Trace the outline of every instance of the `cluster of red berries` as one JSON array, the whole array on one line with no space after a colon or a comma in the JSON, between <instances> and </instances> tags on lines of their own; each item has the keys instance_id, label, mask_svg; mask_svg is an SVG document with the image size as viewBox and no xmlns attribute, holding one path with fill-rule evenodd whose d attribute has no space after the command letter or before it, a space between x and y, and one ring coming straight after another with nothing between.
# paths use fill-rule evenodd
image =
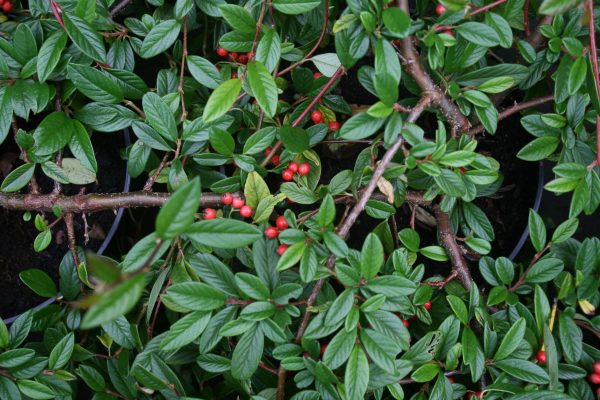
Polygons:
<instances>
[{"instance_id":1,"label":"cluster of red berries","mask_svg":"<svg viewBox=\"0 0 600 400\"><path fill-rule=\"evenodd\" d=\"M593 371L588 377L588 379L592 384L596 385L600 385L600 361L596 361L593 365ZM596 388L596 393L600 395L600 388Z\"/></svg>"},{"instance_id":2,"label":"cluster of red berries","mask_svg":"<svg viewBox=\"0 0 600 400\"><path fill-rule=\"evenodd\" d=\"M277 167L280 163L280 159L279 155L276 154L271 157L270 162L274 167ZM267 157L271 154L272 150L272 148L271 147L267 147L264 151L264 155Z\"/></svg>"},{"instance_id":3,"label":"cluster of red berries","mask_svg":"<svg viewBox=\"0 0 600 400\"><path fill-rule=\"evenodd\" d=\"M274 239L278 237L279 233L283 231L289 227L289 225L286 220L284 216L279 216L276 220L275 226L270 226L265 229L265 236L270 239ZM285 244L280 244L277 249L277 252L280 256L283 255L289 246Z\"/></svg>"},{"instance_id":4,"label":"cluster of red berries","mask_svg":"<svg viewBox=\"0 0 600 400\"><path fill-rule=\"evenodd\" d=\"M228 192L222 196L221 201L226 205L231 205L233 209L239 209L240 215L246 218L251 217L253 212L253 208L245 204L245 200L241 198L237 197L233 197L233 195ZM211 220L216 218L216 210L209 208L205 208L203 214L204 220Z\"/></svg>"},{"instance_id":5,"label":"cluster of red berries","mask_svg":"<svg viewBox=\"0 0 600 400\"><path fill-rule=\"evenodd\" d=\"M13 8L13 4L12 4L11 0L0 0L0 7L3 11L7 13L12 12Z\"/></svg>"},{"instance_id":6,"label":"cluster of red berries","mask_svg":"<svg viewBox=\"0 0 600 400\"><path fill-rule=\"evenodd\" d=\"M241 64L247 64L250 60L252 57L252 52L239 54L236 52L229 52L220 46L217 50L217 55L218 55L222 58L224 58L228 56L232 61L237 62Z\"/></svg>"},{"instance_id":7,"label":"cluster of red berries","mask_svg":"<svg viewBox=\"0 0 600 400\"><path fill-rule=\"evenodd\" d=\"M282 173L282 179L285 181L292 181L294 174L298 173L299 175L304 176L309 173L311 169L310 165L306 162L299 164L295 162L291 162L288 166Z\"/></svg>"},{"instance_id":8,"label":"cluster of red berries","mask_svg":"<svg viewBox=\"0 0 600 400\"><path fill-rule=\"evenodd\" d=\"M323 122L323 115L321 111L317 110L316 110L312 112L310 117L314 124L318 124L322 122ZM333 121L328 124L329 130L334 131L336 131L340 129L341 125L338 121Z\"/></svg>"}]
</instances>

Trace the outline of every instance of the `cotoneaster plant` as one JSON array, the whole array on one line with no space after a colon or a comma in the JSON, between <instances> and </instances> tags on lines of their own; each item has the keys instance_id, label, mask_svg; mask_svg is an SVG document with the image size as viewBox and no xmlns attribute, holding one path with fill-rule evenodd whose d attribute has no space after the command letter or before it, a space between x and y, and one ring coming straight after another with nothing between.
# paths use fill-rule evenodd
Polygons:
<instances>
[{"instance_id":1,"label":"cotoneaster plant","mask_svg":"<svg viewBox=\"0 0 600 400\"><path fill-rule=\"evenodd\" d=\"M58 269L58 282L37 268L21 274L22 281L38 295L58 300L45 308L25 312L9 326L0 322L0 399L8 399L342 399L433 399L592 400L600 384L600 318L594 315L600 303L600 239L575 239L581 214L596 215L600 199L600 86L596 37L600 12L592 0L397 0L190 0L162 1L60 0L4 1L0 37L0 141L20 153L1 182L0 207L24 215L40 232L31 246L40 253L52 245L55 231L65 226L69 248ZM528 214L529 245L514 262L498 240L505 221L496 204L512 202L508 174L536 174L539 160L553 167L545 197L571 196L564 221L548 220L531 208ZM156 207L155 223L124 254L94 255L75 232L74 223L95 211L137 207ZM136 190L129 193L95 193L88 190L98 177L94 137L119 134L127 128L133 142L121 150ZM521 160L530 167L509 168Z\"/></svg>"}]
</instances>

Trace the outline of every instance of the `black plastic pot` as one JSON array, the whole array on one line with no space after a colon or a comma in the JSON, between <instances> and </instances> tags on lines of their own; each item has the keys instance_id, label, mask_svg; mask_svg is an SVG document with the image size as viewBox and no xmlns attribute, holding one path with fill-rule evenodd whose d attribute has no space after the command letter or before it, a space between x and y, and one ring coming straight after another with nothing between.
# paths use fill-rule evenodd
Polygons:
<instances>
[{"instance_id":1,"label":"black plastic pot","mask_svg":"<svg viewBox=\"0 0 600 400\"><path fill-rule=\"evenodd\" d=\"M123 208L119 208L112 225L96 253L102 255L112 240L118 228L122 218L124 210ZM56 296L50 298L30 309L30 310L37 311L55 302L61 295L59 292ZM125 167L125 177L123 191L125 193L129 192L131 183L131 176L129 175L126 162ZM125 144L128 147L130 143L130 133L127 128L123 131ZM12 323L24 313L19 314L3 320L6 325L7 325Z\"/></svg>"}]
</instances>

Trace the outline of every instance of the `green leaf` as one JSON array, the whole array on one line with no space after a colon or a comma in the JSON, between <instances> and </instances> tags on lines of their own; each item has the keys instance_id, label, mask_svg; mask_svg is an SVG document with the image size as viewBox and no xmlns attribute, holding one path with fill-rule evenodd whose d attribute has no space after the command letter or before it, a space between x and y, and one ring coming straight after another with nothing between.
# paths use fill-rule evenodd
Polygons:
<instances>
[{"instance_id":1,"label":"green leaf","mask_svg":"<svg viewBox=\"0 0 600 400\"><path fill-rule=\"evenodd\" d=\"M493 47L499 45L500 39L495 30L485 24L477 22L466 22L456 27L456 31L465 39L470 42L485 47Z\"/></svg>"},{"instance_id":2,"label":"green leaf","mask_svg":"<svg viewBox=\"0 0 600 400\"><path fill-rule=\"evenodd\" d=\"M524 318L521 318L515 322L509 330L504 337L493 358L494 360L499 361L508 357L521 345L525 332L526 326Z\"/></svg>"},{"instance_id":3,"label":"green leaf","mask_svg":"<svg viewBox=\"0 0 600 400\"><path fill-rule=\"evenodd\" d=\"M536 251L539 252L543 249L546 244L547 237L546 236L546 228L544 223L540 215L534 210L530 209L529 211L528 224L530 239Z\"/></svg>"},{"instance_id":4,"label":"green leaf","mask_svg":"<svg viewBox=\"0 0 600 400\"><path fill-rule=\"evenodd\" d=\"M72 158L63 158L62 163L62 167L70 183L74 184L83 185L95 182L96 180L96 176L94 172L90 170L83 166L79 160Z\"/></svg>"},{"instance_id":5,"label":"green leaf","mask_svg":"<svg viewBox=\"0 0 600 400\"><path fill-rule=\"evenodd\" d=\"M231 134L224 130L215 127L209 131L209 140L212 147L216 152L222 155L227 156L232 156L235 149L235 142Z\"/></svg>"},{"instance_id":6,"label":"green leaf","mask_svg":"<svg viewBox=\"0 0 600 400\"><path fill-rule=\"evenodd\" d=\"M511 376L524 381L539 384L544 384L548 383L549 377L546 371L537 365L529 361L520 359L506 359L504 360L495 362L494 365Z\"/></svg>"},{"instance_id":7,"label":"green leaf","mask_svg":"<svg viewBox=\"0 0 600 400\"><path fill-rule=\"evenodd\" d=\"M413 281L403 277L395 275L388 275L384 276L380 276L369 280L367 287L374 292L390 297L405 296L414 293L417 287Z\"/></svg>"},{"instance_id":8,"label":"green leaf","mask_svg":"<svg viewBox=\"0 0 600 400\"><path fill-rule=\"evenodd\" d=\"M256 324L255 326L243 334L236 345L232 355L231 369L231 373L234 378L241 380L249 379L257 369L263 354L264 342L264 336L261 328L260 330Z\"/></svg>"},{"instance_id":9,"label":"green leaf","mask_svg":"<svg viewBox=\"0 0 600 400\"><path fill-rule=\"evenodd\" d=\"M280 258L279 258L276 269L279 271L282 271L290 268L299 262L303 254L307 247L306 242L300 241L290 246Z\"/></svg>"},{"instance_id":10,"label":"green leaf","mask_svg":"<svg viewBox=\"0 0 600 400\"><path fill-rule=\"evenodd\" d=\"M559 142L559 138L552 136L545 136L535 139L526 145L518 152L517 157L524 160L529 161L538 161L546 158L554 152L558 146Z\"/></svg>"},{"instance_id":11,"label":"green leaf","mask_svg":"<svg viewBox=\"0 0 600 400\"><path fill-rule=\"evenodd\" d=\"M274 79L265 66L258 61L250 61L247 66L247 78L254 97L256 98L259 105L268 117L272 118L276 112L278 100L278 95L277 86Z\"/></svg>"},{"instance_id":12,"label":"green leaf","mask_svg":"<svg viewBox=\"0 0 600 400\"><path fill-rule=\"evenodd\" d=\"M366 138L372 135L379 130L385 121L385 118L374 118L364 111L355 115L343 124L339 133L340 137L350 140L358 140Z\"/></svg>"},{"instance_id":13,"label":"green leaf","mask_svg":"<svg viewBox=\"0 0 600 400\"><path fill-rule=\"evenodd\" d=\"M32 349L13 349L11 350L7 350L0 354L0 367L5 368L13 368L18 366L30 360L34 357L35 353Z\"/></svg>"},{"instance_id":14,"label":"green leaf","mask_svg":"<svg viewBox=\"0 0 600 400\"><path fill-rule=\"evenodd\" d=\"M77 129L73 124L73 121L63 112L53 112L44 118L39 124L33 134L33 138L35 139L35 153L39 155L49 155L54 153L63 148L70 141L73 134L73 131Z\"/></svg>"},{"instance_id":15,"label":"green leaf","mask_svg":"<svg viewBox=\"0 0 600 400\"><path fill-rule=\"evenodd\" d=\"M544 0L540 6L538 11L540 14L553 15L562 14L577 5L581 0Z\"/></svg>"},{"instance_id":16,"label":"green leaf","mask_svg":"<svg viewBox=\"0 0 600 400\"><path fill-rule=\"evenodd\" d=\"M19 389L22 393L30 398L38 400L51 399L55 399L56 396L52 389L45 385L39 382L32 380L27 379L23 379L16 382Z\"/></svg>"},{"instance_id":17,"label":"green leaf","mask_svg":"<svg viewBox=\"0 0 600 400\"><path fill-rule=\"evenodd\" d=\"M323 361L330 369L336 369L342 365L349 358L356 340L356 328L349 331L342 329L332 338L323 356Z\"/></svg>"},{"instance_id":18,"label":"green leaf","mask_svg":"<svg viewBox=\"0 0 600 400\"><path fill-rule=\"evenodd\" d=\"M568 84L568 91L570 95L574 95L581 87L586 79L587 69L587 62L585 58L579 57L573 64L571 68L569 73Z\"/></svg>"},{"instance_id":19,"label":"green leaf","mask_svg":"<svg viewBox=\"0 0 600 400\"><path fill-rule=\"evenodd\" d=\"M256 31L256 27L257 23L250 13L243 7L237 5L231 4L223 4L219 6L219 7L223 17L229 25L237 31L253 33Z\"/></svg>"},{"instance_id":20,"label":"green leaf","mask_svg":"<svg viewBox=\"0 0 600 400\"><path fill-rule=\"evenodd\" d=\"M392 373L396 372L395 356L400 350L400 346L391 338L373 329L362 329L360 333L361 342L367 354L375 364L385 371Z\"/></svg>"},{"instance_id":21,"label":"green leaf","mask_svg":"<svg viewBox=\"0 0 600 400\"><path fill-rule=\"evenodd\" d=\"M46 80L51 74L58 63L62 52L65 47L67 40L67 35L61 30L54 33L45 40L40 49L37 59L37 74L40 82L45 82Z\"/></svg>"},{"instance_id":22,"label":"green leaf","mask_svg":"<svg viewBox=\"0 0 600 400\"><path fill-rule=\"evenodd\" d=\"M0 190L4 192L14 192L19 190L28 184L33 176L35 168L35 164L28 163L23 165L22 165L15 169L3 180L1 185Z\"/></svg>"},{"instance_id":23,"label":"green leaf","mask_svg":"<svg viewBox=\"0 0 600 400\"><path fill-rule=\"evenodd\" d=\"M367 236L363 244L361 252L361 273L365 279L370 279L375 277L383 265L384 259L384 251L383 246L378 236L373 233L367 234Z\"/></svg>"},{"instance_id":24,"label":"green leaf","mask_svg":"<svg viewBox=\"0 0 600 400\"><path fill-rule=\"evenodd\" d=\"M514 77L510 76L505 76L501 77L496 77L488 80L483 83L476 88L481 91L486 93L490 93L494 94L503 92L515 85L516 81Z\"/></svg>"},{"instance_id":25,"label":"green leaf","mask_svg":"<svg viewBox=\"0 0 600 400\"><path fill-rule=\"evenodd\" d=\"M267 29L264 33L257 46L255 59L263 64L269 72L273 72L280 60L281 54L281 40L276 30L274 29Z\"/></svg>"},{"instance_id":26,"label":"green leaf","mask_svg":"<svg viewBox=\"0 0 600 400\"><path fill-rule=\"evenodd\" d=\"M318 213L317 216L317 221L321 227L326 227L333 223L336 213L335 204L332 196L328 194L324 198Z\"/></svg>"},{"instance_id":27,"label":"green leaf","mask_svg":"<svg viewBox=\"0 0 600 400\"><path fill-rule=\"evenodd\" d=\"M187 66L193 78L203 85L211 89L215 89L223 82L222 77L215 65L206 59L196 55L191 55L187 57Z\"/></svg>"},{"instance_id":28,"label":"green leaf","mask_svg":"<svg viewBox=\"0 0 600 400\"><path fill-rule=\"evenodd\" d=\"M255 171L248 174L244 188L244 195L246 204L255 209L257 207L261 200L270 196L270 191L268 186L260 174Z\"/></svg>"},{"instance_id":29,"label":"green leaf","mask_svg":"<svg viewBox=\"0 0 600 400\"><path fill-rule=\"evenodd\" d=\"M257 131L250 136L246 141L243 149L243 153L249 155L255 155L261 153L268 147L272 144L276 137L276 129L273 127L266 127Z\"/></svg>"},{"instance_id":30,"label":"green leaf","mask_svg":"<svg viewBox=\"0 0 600 400\"><path fill-rule=\"evenodd\" d=\"M231 79L224 82L216 89L213 92L210 96L204 110L202 118L205 123L215 120L228 112L228 111L234 103L241 89L241 81L238 79Z\"/></svg>"},{"instance_id":31,"label":"green leaf","mask_svg":"<svg viewBox=\"0 0 600 400\"><path fill-rule=\"evenodd\" d=\"M194 1L192 0L177 0L175 4L175 9L174 7L175 14L176 19L181 19L189 13L194 7Z\"/></svg>"},{"instance_id":32,"label":"green leaf","mask_svg":"<svg viewBox=\"0 0 600 400\"><path fill-rule=\"evenodd\" d=\"M54 282L47 273L39 269L34 269L23 270L19 275L20 279L33 291L40 296L49 298L55 296L58 291Z\"/></svg>"},{"instance_id":33,"label":"green leaf","mask_svg":"<svg viewBox=\"0 0 600 400\"><path fill-rule=\"evenodd\" d=\"M529 271L526 276L525 281L531 283L542 283L547 282L553 279L557 276L563 271L564 265L563 261L557 258L545 258L535 263Z\"/></svg>"},{"instance_id":34,"label":"green leaf","mask_svg":"<svg viewBox=\"0 0 600 400\"><path fill-rule=\"evenodd\" d=\"M204 283L196 282L185 282L173 285L168 288L166 293L171 301L184 308L194 311L210 311L219 308L225 304L226 296L223 292Z\"/></svg>"},{"instance_id":35,"label":"green leaf","mask_svg":"<svg viewBox=\"0 0 600 400\"><path fill-rule=\"evenodd\" d=\"M279 11L285 14L294 15L303 14L315 8L322 3L320 0L273 0L273 6Z\"/></svg>"},{"instance_id":36,"label":"green leaf","mask_svg":"<svg viewBox=\"0 0 600 400\"><path fill-rule=\"evenodd\" d=\"M104 69L105 75L107 76L120 87L124 97L130 99L141 99L149 90L145 82L136 74L130 71L121 69Z\"/></svg>"},{"instance_id":37,"label":"green leaf","mask_svg":"<svg viewBox=\"0 0 600 400\"><path fill-rule=\"evenodd\" d=\"M402 38L406 37L409 33L412 21L408 15L403 11L399 8L395 7L389 7L384 10L382 16L385 27L391 32L393 36L398 38Z\"/></svg>"},{"instance_id":38,"label":"green leaf","mask_svg":"<svg viewBox=\"0 0 600 400\"><path fill-rule=\"evenodd\" d=\"M345 371L344 380L347 397L350 400L363 400L366 392L369 380L369 365L368 360L362 348L359 344L356 344L348 360Z\"/></svg>"},{"instance_id":39,"label":"green leaf","mask_svg":"<svg viewBox=\"0 0 600 400\"><path fill-rule=\"evenodd\" d=\"M559 243L564 241L568 239L576 232L579 225L579 220L576 218L571 218L564 221L557 227L553 233L552 238L552 243Z\"/></svg>"},{"instance_id":40,"label":"green leaf","mask_svg":"<svg viewBox=\"0 0 600 400\"><path fill-rule=\"evenodd\" d=\"M76 88L82 93L91 99L102 103L113 104L121 102L124 97L123 92L117 83L116 83L105 73L95 68L87 66L75 64L69 64L67 69L69 78L72 80Z\"/></svg>"},{"instance_id":41,"label":"green leaf","mask_svg":"<svg viewBox=\"0 0 600 400\"><path fill-rule=\"evenodd\" d=\"M199 178L195 178L184 185L179 187L175 192L161 208L156 219L156 233L162 239L172 239L186 231L194 221L194 216L200 203L200 197L201 191Z\"/></svg>"},{"instance_id":42,"label":"green leaf","mask_svg":"<svg viewBox=\"0 0 600 400\"><path fill-rule=\"evenodd\" d=\"M181 23L173 19L172 19L161 22L153 27L143 41L140 50L140 56L147 59L156 56L171 47L179 35L181 28Z\"/></svg>"},{"instance_id":43,"label":"green leaf","mask_svg":"<svg viewBox=\"0 0 600 400\"><path fill-rule=\"evenodd\" d=\"M510 25L507 20L500 15L493 12L485 12L485 18L486 24L494 29L497 34L499 38L499 43L501 47L508 48L512 47L513 38L513 34L512 29Z\"/></svg>"},{"instance_id":44,"label":"green leaf","mask_svg":"<svg viewBox=\"0 0 600 400\"><path fill-rule=\"evenodd\" d=\"M160 348L165 351L176 350L194 341L203 333L211 318L211 313L203 311L195 311L183 317L173 324L160 343Z\"/></svg>"},{"instance_id":45,"label":"green leaf","mask_svg":"<svg viewBox=\"0 0 600 400\"><path fill-rule=\"evenodd\" d=\"M448 302L454 313L461 322L465 325L467 325L469 321L469 317L467 308L462 300L458 297L454 295L448 295L446 298Z\"/></svg>"},{"instance_id":46,"label":"green leaf","mask_svg":"<svg viewBox=\"0 0 600 400\"><path fill-rule=\"evenodd\" d=\"M162 136L166 139L172 141L176 141L178 137L177 126L173 113L165 103L160 96L152 92L148 92L143 97L142 103L147 122Z\"/></svg>"},{"instance_id":47,"label":"green leaf","mask_svg":"<svg viewBox=\"0 0 600 400\"><path fill-rule=\"evenodd\" d=\"M411 378L416 382L427 382L433 380L437 376L440 371L440 368L438 364L428 363L424 364L418 368L411 374Z\"/></svg>"},{"instance_id":48,"label":"green leaf","mask_svg":"<svg viewBox=\"0 0 600 400\"><path fill-rule=\"evenodd\" d=\"M491 107L492 105L491 101L488 96L481 92L476 90L469 90L464 92L463 93L463 97L476 106L482 108Z\"/></svg>"},{"instance_id":49,"label":"green leaf","mask_svg":"<svg viewBox=\"0 0 600 400\"><path fill-rule=\"evenodd\" d=\"M187 236L194 241L202 244L208 246L220 248L233 249L241 248L254 242L262 237L261 231L254 226L244 222L230 219L216 219L200 221L195 223L186 231Z\"/></svg>"},{"instance_id":50,"label":"green leaf","mask_svg":"<svg viewBox=\"0 0 600 400\"><path fill-rule=\"evenodd\" d=\"M308 133L304 130L297 127L293 127L289 125L283 125L280 129L280 137L286 149L294 153L301 153L309 148L309 137Z\"/></svg>"},{"instance_id":51,"label":"green leaf","mask_svg":"<svg viewBox=\"0 0 600 400\"><path fill-rule=\"evenodd\" d=\"M326 77L332 77L340 67L341 63L336 53L324 53L313 56L311 59L317 69Z\"/></svg>"},{"instance_id":52,"label":"green leaf","mask_svg":"<svg viewBox=\"0 0 600 400\"><path fill-rule=\"evenodd\" d=\"M91 142L90 137L84 126L77 120L72 120L72 128L73 130L71 139L69 142L69 148L71 152L84 167L95 173L97 172L97 163L94 152L94 149Z\"/></svg>"},{"instance_id":53,"label":"green leaf","mask_svg":"<svg viewBox=\"0 0 600 400\"><path fill-rule=\"evenodd\" d=\"M572 317L562 312L559 317L559 334L561 346L564 352L565 359L570 363L576 364L582 357L583 335L581 329L576 324Z\"/></svg>"},{"instance_id":54,"label":"green leaf","mask_svg":"<svg viewBox=\"0 0 600 400\"><path fill-rule=\"evenodd\" d=\"M430 259L438 261L447 261L448 257L444 248L440 246L434 245L430 245L432 246L427 246L420 249L419 248L419 252L424 256Z\"/></svg>"},{"instance_id":55,"label":"green leaf","mask_svg":"<svg viewBox=\"0 0 600 400\"><path fill-rule=\"evenodd\" d=\"M68 335L63 338L55 345L50 354L48 360L48 368L52 370L60 369L64 367L70 359L74 349L75 343L74 333L70 332Z\"/></svg>"},{"instance_id":56,"label":"green leaf","mask_svg":"<svg viewBox=\"0 0 600 400\"><path fill-rule=\"evenodd\" d=\"M95 60L104 62L106 59L106 52L102 37L87 21L69 13L64 13L62 16L67 33L75 45L86 55Z\"/></svg>"},{"instance_id":57,"label":"green leaf","mask_svg":"<svg viewBox=\"0 0 600 400\"><path fill-rule=\"evenodd\" d=\"M121 315L125 314L133 308L137 303L142 294L144 288L145 278L145 274L139 274L130 278L113 289L101 294L98 298L94 298L95 302L90 308L84 317L80 327L83 329L89 329L94 328L111 321Z\"/></svg>"}]
</instances>

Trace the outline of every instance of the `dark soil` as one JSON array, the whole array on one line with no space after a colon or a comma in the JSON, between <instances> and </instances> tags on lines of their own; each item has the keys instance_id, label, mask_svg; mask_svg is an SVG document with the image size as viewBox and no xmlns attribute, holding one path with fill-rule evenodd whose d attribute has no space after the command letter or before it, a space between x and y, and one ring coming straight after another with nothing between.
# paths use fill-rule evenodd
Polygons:
<instances>
[{"instance_id":1,"label":"dark soil","mask_svg":"<svg viewBox=\"0 0 600 400\"><path fill-rule=\"evenodd\" d=\"M23 212L0 209L0 248L0 316L6 318L21 313L45 300L39 297L23 284L19 277L19 272L32 268L38 268L46 272L58 283L58 267L63 257L68 251L65 223L60 222L52 229L53 241L47 249L37 254L33 249L33 242L38 232L33 222L34 213L30 222L23 221ZM119 150L124 147L123 136L119 133L109 134L95 133L92 138L98 164L98 182L84 186L86 193L98 192L102 193L123 191L125 162L120 159ZM105 211L87 215L89 241L85 247L92 250L97 250L103 241L114 220L114 211ZM13 159L18 152L14 142L7 140L0 148L0 159L7 160ZM75 228L79 246L84 244L84 221L78 214L75 218ZM40 172L36 175L44 194L52 191L52 182ZM65 194L77 194L82 187L73 185L65 185L63 190ZM45 216L49 223L54 220L54 215L47 212Z\"/></svg>"}]
</instances>

